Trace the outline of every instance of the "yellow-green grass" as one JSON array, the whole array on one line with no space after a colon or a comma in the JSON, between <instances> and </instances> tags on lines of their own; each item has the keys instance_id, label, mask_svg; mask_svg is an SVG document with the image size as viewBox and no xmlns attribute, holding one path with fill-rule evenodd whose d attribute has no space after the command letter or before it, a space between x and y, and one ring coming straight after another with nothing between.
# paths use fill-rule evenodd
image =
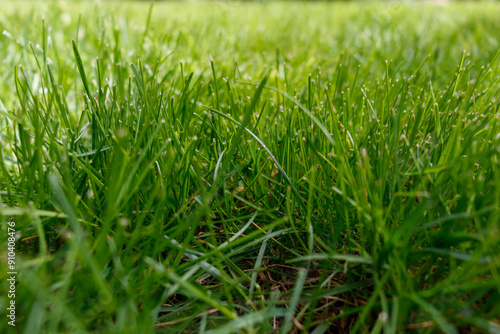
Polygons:
<instances>
[{"instance_id":1,"label":"yellow-green grass","mask_svg":"<svg viewBox=\"0 0 500 334\"><path fill-rule=\"evenodd\" d=\"M331 332L418 333L499 332L500 198L499 53L500 5L492 3L438 5L389 3L163 3L129 2L22 2L2 2L0 19L0 232L1 313L11 300L7 293L8 225L15 222L16 328L9 326L4 315L0 324L1 333L98 333L199 332L204 333Z\"/></svg>"}]
</instances>

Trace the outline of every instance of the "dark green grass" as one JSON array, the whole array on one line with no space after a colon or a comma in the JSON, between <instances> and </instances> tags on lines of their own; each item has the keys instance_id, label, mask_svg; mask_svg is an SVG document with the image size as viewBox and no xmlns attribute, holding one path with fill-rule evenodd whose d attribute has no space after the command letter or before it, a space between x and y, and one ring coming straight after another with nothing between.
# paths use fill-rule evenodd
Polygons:
<instances>
[{"instance_id":1,"label":"dark green grass","mask_svg":"<svg viewBox=\"0 0 500 334\"><path fill-rule=\"evenodd\" d=\"M262 333L270 332L499 333L500 297L499 257L500 141L499 5L492 4L460 4L442 7L428 5L274 4L160 4L114 3L98 5L24 2L6 3L0 16L0 112L1 284L0 310L6 310L7 221L16 223L17 327L10 328L2 312L1 332L32 333L69 333L92 332L137 333L159 332Z\"/></svg>"}]
</instances>

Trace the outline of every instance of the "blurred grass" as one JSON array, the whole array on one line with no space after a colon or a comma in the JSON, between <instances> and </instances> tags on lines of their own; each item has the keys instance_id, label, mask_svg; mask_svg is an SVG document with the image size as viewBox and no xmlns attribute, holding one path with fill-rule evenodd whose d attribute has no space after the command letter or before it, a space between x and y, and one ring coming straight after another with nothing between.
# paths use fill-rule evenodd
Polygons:
<instances>
[{"instance_id":1,"label":"blurred grass","mask_svg":"<svg viewBox=\"0 0 500 334\"><path fill-rule=\"evenodd\" d=\"M493 3L437 5L422 4L274 3L156 3L153 8L143 3L52 2L3 2L0 17L0 136L1 256L7 259L6 221L16 221L18 281L16 301L18 326L14 331L1 321L1 332L109 332L124 333L171 332L385 332L499 332L499 148L499 5ZM5 310L8 300L2 293L0 309ZM2 260L1 275L8 272Z\"/></svg>"}]
</instances>

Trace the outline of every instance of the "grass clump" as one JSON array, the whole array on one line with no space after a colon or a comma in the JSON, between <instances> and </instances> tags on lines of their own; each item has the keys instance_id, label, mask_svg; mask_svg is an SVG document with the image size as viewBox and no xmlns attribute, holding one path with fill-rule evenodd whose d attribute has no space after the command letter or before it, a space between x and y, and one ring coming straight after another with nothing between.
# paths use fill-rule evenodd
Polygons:
<instances>
[{"instance_id":1,"label":"grass clump","mask_svg":"<svg viewBox=\"0 0 500 334\"><path fill-rule=\"evenodd\" d=\"M156 4L153 8L137 3L95 5L91 10L78 3L51 2L28 9L9 2L0 16L2 64L0 68L0 165L2 257L7 258L7 222L16 223L17 333L112 332L120 333L175 332L315 332L500 332L499 226L500 180L499 104L498 19L500 8L497 4L436 6L327 4ZM4 310L9 300L2 294L0 302ZM2 321L2 333L14 330ZM1 275L8 271L2 260Z\"/></svg>"}]
</instances>

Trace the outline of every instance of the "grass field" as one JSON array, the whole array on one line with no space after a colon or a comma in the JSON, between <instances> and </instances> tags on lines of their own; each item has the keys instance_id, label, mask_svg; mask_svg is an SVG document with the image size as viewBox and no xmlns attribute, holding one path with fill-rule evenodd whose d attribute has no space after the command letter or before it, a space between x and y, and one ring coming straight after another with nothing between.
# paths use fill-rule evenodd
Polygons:
<instances>
[{"instance_id":1,"label":"grass field","mask_svg":"<svg viewBox=\"0 0 500 334\"><path fill-rule=\"evenodd\" d=\"M155 3L114 2L100 3L2 2L0 14L0 240L0 333L269 333L440 333L500 333L500 63L500 3L433 5L318 3ZM16 270L15 297L9 294L8 273ZM9 304L15 300L15 328L8 324ZM15 259L9 263L9 242L15 246Z\"/></svg>"}]
</instances>

